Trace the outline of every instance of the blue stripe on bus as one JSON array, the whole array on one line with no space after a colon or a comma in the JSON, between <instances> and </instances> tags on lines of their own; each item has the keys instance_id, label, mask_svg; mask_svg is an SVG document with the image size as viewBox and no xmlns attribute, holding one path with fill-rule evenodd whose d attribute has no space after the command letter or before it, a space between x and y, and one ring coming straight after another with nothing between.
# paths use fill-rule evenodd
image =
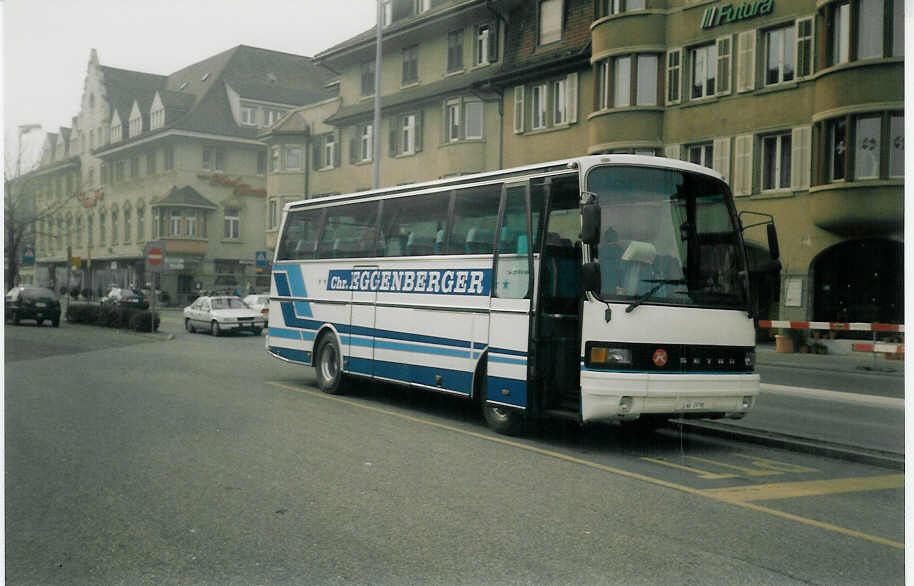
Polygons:
<instances>
[{"instance_id":1,"label":"blue stripe on bus","mask_svg":"<svg viewBox=\"0 0 914 586\"><path fill-rule=\"evenodd\" d=\"M272 337L296 340L301 342L301 334L302 330L273 327L268 327L268 335Z\"/></svg>"},{"instance_id":2,"label":"blue stripe on bus","mask_svg":"<svg viewBox=\"0 0 914 586\"><path fill-rule=\"evenodd\" d=\"M510 349L491 347L489 347L490 353L504 354L508 355L515 356L527 357L528 353L524 351Z\"/></svg>"},{"instance_id":3,"label":"blue stripe on bus","mask_svg":"<svg viewBox=\"0 0 914 586\"><path fill-rule=\"evenodd\" d=\"M276 283L277 294L284 297L288 297L292 295L289 287L287 275L281 272L274 272L273 274L275 285Z\"/></svg>"},{"instance_id":4,"label":"blue stripe on bus","mask_svg":"<svg viewBox=\"0 0 914 586\"><path fill-rule=\"evenodd\" d=\"M493 362L510 364L521 365L526 365L527 363L526 359L508 358L494 355L490 354L488 358L489 362Z\"/></svg>"},{"instance_id":5,"label":"blue stripe on bus","mask_svg":"<svg viewBox=\"0 0 914 586\"><path fill-rule=\"evenodd\" d=\"M306 365L311 365L311 352L280 347L270 346L269 351L275 355L288 360Z\"/></svg>"}]
</instances>

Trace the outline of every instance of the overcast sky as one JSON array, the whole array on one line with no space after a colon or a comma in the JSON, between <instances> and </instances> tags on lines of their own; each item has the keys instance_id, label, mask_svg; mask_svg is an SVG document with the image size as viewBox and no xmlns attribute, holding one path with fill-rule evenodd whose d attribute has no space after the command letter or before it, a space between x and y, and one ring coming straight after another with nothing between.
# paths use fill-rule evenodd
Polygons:
<instances>
[{"instance_id":1,"label":"overcast sky","mask_svg":"<svg viewBox=\"0 0 914 586\"><path fill-rule=\"evenodd\" d=\"M4 152L17 153L16 128L24 124L41 124L44 131L56 132L60 126L70 126L72 117L77 114L90 52L95 47L102 65L159 74L167 74L241 44L310 56L372 27L375 23L376 3L372 0L5 0L0 3L3 13L3 64ZM43 135L35 131L23 141L24 162L34 156Z\"/></svg>"}]
</instances>

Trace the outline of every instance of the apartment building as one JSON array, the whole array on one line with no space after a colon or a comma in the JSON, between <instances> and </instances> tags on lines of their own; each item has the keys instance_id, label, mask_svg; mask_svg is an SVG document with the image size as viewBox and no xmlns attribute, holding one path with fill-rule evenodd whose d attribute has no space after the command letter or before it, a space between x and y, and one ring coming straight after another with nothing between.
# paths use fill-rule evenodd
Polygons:
<instances>
[{"instance_id":1,"label":"apartment building","mask_svg":"<svg viewBox=\"0 0 914 586\"><path fill-rule=\"evenodd\" d=\"M103 66L93 50L88 65L80 110L71 127L49 137L41 166L29 178L48 177L39 193L40 203L63 200L67 202L38 226L36 281L59 286L67 283L99 293L112 285L143 285L152 279L145 273L144 245L151 240L164 240L167 259L160 286L175 303L183 303L201 289L267 287L269 273L256 271L255 254L265 250L267 152L257 135L296 108L328 98L327 82L334 76L309 58L241 45L165 76ZM81 262L69 275L67 251Z\"/></svg>"},{"instance_id":2,"label":"apartment building","mask_svg":"<svg viewBox=\"0 0 914 586\"><path fill-rule=\"evenodd\" d=\"M382 84L381 185L392 185L585 154L640 153L688 160L716 169L731 183L739 211L769 213L778 224L782 254L780 266L770 262L762 230L746 231L753 268L752 283L763 316L805 320L902 322L903 318L903 4L901 0L752 0L734 3L711 0L405 0L384 2ZM310 136L308 196L361 190L370 186L375 30L371 30L318 54L318 59L340 73L336 111L311 127L322 129Z\"/></svg>"}]
</instances>

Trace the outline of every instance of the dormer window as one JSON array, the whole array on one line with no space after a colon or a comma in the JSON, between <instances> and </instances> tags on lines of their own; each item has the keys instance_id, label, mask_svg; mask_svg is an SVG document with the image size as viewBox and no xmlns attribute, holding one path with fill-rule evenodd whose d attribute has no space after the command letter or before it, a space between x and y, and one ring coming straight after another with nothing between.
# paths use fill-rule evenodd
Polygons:
<instances>
[{"instance_id":1,"label":"dormer window","mask_svg":"<svg viewBox=\"0 0 914 586\"><path fill-rule=\"evenodd\" d=\"M139 135L142 131L142 117L138 116L130 119L129 124L129 135L131 138Z\"/></svg>"},{"instance_id":2,"label":"dormer window","mask_svg":"<svg viewBox=\"0 0 914 586\"><path fill-rule=\"evenodd\" d=\"M241 105L240 112L241 124L247 126L256 126L256 116L257 110L255 107L247 105Z\"/></svg>"},{"instance_id":3,"label":"dormer window","mask_svg":"<svg viewBox=\"0 0 914 586\"><path fill-rule=\"evenodd\" d=\"M115 124L112 124L111 129L111 142L117 142L121 140L122 128L119 122Z\"/></svg>"},{"instance_id":4,"label":"dormer window","mask_svg":"<svg viewBox=\"0 0 914 586\"><path fill-rule=\"evenodd\" d=\"M155 129L160 128L164 126L165 114L164 109L160 109L155 111L151 112L150 117L150 129Z\"/></svg>"}]
</instances>

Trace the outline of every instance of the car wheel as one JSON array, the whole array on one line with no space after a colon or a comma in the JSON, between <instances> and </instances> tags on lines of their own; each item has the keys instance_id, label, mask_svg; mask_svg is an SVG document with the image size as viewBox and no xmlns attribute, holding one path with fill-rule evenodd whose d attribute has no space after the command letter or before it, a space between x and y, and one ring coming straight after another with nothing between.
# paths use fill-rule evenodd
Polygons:
<instances>
[{"instance_id":1,"label":"car wheel","mask_svg":"<svg viewBox=\"0 0 914 586\"><path fill-rule=\"evenodd\" d=\"M342 356L336 338L331 334L323 337L318 345L316 355L316 371L318 386L324 392L330 394L339 394L343 391L342 386Z\"/></svg>"},{"instance_id":2,"label":"car wheel","mask_svg":"<svg viewBox=\"0 0 914 586\"><path fill-rule=\"evenodd\" d=\"M185 318L185 325L186 331L190 333L194 333L196 331L195 330L189 318Z\"/></svg>"},{"instance_id":3,"label":"car wheel","mask_svg":"<svg viewBox=\"0 0 914 586\"><path fill-rule=\"evenodd\" d=\"M216 320L211 321L211 334L214 336L221 336L222 334L221 328Z\"/></svg>"}]
</instances>

